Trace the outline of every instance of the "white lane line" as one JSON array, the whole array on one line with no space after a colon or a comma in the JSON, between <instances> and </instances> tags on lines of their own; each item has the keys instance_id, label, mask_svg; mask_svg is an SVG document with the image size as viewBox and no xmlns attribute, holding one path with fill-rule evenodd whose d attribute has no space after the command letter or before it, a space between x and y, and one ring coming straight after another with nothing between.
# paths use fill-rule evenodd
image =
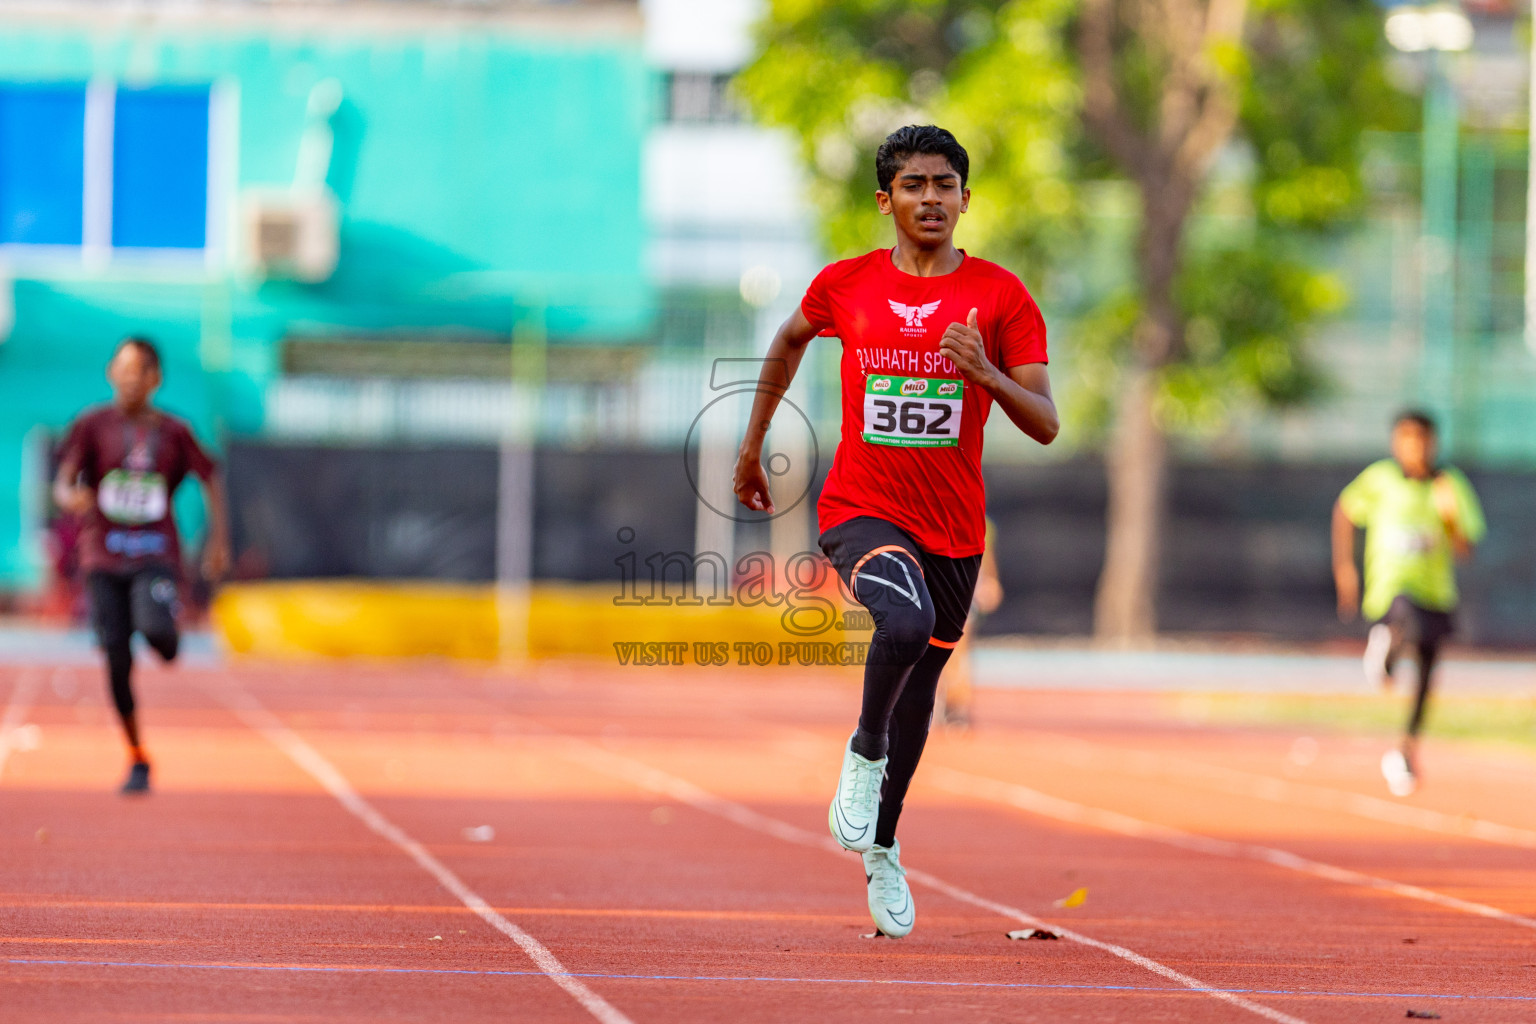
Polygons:
<instances>
[{"instance_id":1,"label":"white lane line","mask_svg":"<svg viewBox=\"0 0 1536 1024\"><path fill-rule=\"evenodd\" d=\"M930 765L924 769L924 782L959 796L978 797L1059 821L1218 856L1258 861L1348 885L1376 890L1462 912L1536 930L1536 919L1411 885L1320 862L1276 848L1212 838L1042 793L1028 787L981 776L940 765Z\"/></svg>"},{"instance_id":2,"label":"white lane line","mask_svg":"<svg viewBox=\"0 0 1536 1024\"><path fill-rule=\"evenodd\" d=\"M1274 802L1347 813L1376 821L1449 836L1470 838L1501 845L1536 850L1536 830L1523 829L1465 815L1454 815L1421 807L1406 805L1359 793L1248 772L1172 755L1157 754L1147 751L1123 751L1089 741L1047 733L1023 733L1025 737L1053 744L1053 756L1082 767L1104 768L1106 760L1114 760L1137 774L1156 774L1164 778L1198 784L1215 791Z\"/></svg>"},{"instance_id":3,"label":"white lane line","mask_svg":"<svg viewBox=\"0 0 1536 1024\"><path fill-rule=\"evenodd\" d=\"M846 856L846 852L828 836L815 834L720 797L688 781L634 759L570 736L561 736L570 746L569 758L575 763L600 769L607 774L741 826L789 842ZM1280 1024L1307 1024L1298 1018L1226 991L1220 990L1127 948L1098 940L965 890L924 871L908 868L907 877L951 898L1033 927L1048 929L1073 942L1106 952L1195 991Z\"/></svg>"},{"instance_id":4,"label":"white lane line","mask_svg":"<svg viewBox=\"0 0 1536 1024\"><path fill-rule=\"evenodd\" d=\"M554 955L534 937L496 911L423 846L383 816L354 789L348 780L323 756L246 692L231 686L226 690L214 689L217 696L248 726L268 739L371 830L399 848L463 904L493 928L510 938L528 957L536 967L603 1024L634 1024L628 1017L572 975Z\"/></svg>"},{"instance_id":5,"label":"white lane line","mask_svg":"<svg viewBox=\"0 0 1536 1024\"><path fill-rule=\"evenodd\" d=\"M2 776L10 755L18 747L18 737L24 719L31 710L39 689L41 672L33 669L25 669L19 672L10 698L0 719L0 774Z\"/></svg>"}]
</instances>

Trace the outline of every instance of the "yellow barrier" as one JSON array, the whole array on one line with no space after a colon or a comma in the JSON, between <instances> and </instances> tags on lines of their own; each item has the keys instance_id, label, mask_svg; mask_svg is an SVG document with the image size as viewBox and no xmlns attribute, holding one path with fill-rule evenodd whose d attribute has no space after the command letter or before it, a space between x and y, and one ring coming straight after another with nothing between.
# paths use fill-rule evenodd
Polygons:
<instances>
[{"instance_id":1,"label":"yellow barrier","mask_svg":"<svg viewBox=\"0 0 1536 1024\"><path fill-rule=\"evenodd\" d=\"M835 594L805 597L795 606L794 631L785 626L787 605L617 604L612 584L539 584L525 591L506 591L490 586L343 582L243 583L222 588L213 605L212 618L231 653L275 658L336 657L401 658L436 656L486 661L573 656L652 658L658 655L657 645L672 645L659 656L688 663L703 660L698 644L725 645L736 662L739 644L770 645L777 660L785 643L868 642L868 627L859 611L850 616Z\"/></svg>"},{"instance_id":2,"label":"yellow barrier","mask_svg":"<svg viewBox=\"0 0 1536 1024\"><path fill-rule=\"evenodd\" d=\"M494 660L500 649L500 632L494 595L483 588L444 586L383 587L367 584L304 582L232 585L221 590L213 603L212 618L231 652L269 657L413 657L434 656Z\"/></svg>"}]
</instances>

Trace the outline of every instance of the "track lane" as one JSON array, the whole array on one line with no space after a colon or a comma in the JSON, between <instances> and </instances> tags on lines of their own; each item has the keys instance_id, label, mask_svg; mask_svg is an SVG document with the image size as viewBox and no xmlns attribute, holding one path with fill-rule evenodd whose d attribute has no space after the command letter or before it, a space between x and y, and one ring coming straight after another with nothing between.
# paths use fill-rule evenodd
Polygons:
<instances>
[{"instance_id":1,"label":"track lane","mask_svg":"<svg viewBox=\"0 0 1536 1024\"><path fill-rule=\"evenodd\" d=\"M216 690L221 700L246 724L269 740L367 828L395 846L483 922L513 941L539 971L563 990L601 1024L632 1024L629 1018L576 977L535 937L494 909L418 841L377 811L328 760L242 688L225 686Z\"/></svg>"},{"instance_id":2,"label":"track lane","mask_svg":"<svg viewBox=\"0 0 1536 1024\"><path fill-rule=\"evenodd\" d=\"M797 869L786 865L783 871L768 870L766 876L775 886L771 893L757 891L743 881L764 878L764 865L748 863L742 854L749 853L754 860L781 861L791 855L763 848L761 843L743 842L734 829L724 832L705 821L690 824L684 829L686 846L679 850L674 839L665 852L670 861L674 850L681 854L670 871L664 863L642 857L639 865L609 859L608 872L622 872L622 879L602 884L591 878L585 884L589 896L607 895L612 891L627 890L646 899L665 901L688 899L808 901L824 898L862 909L862 884L850 884L846 875L829 877L815 856ZM886 977L892 970L917 970L919 979L928 970L940 977L960 961L981 972L1003 970L1006 979L988 983L1003 987L1017 980L1022 947L1001 937L1009 925L997 919L995 907L970 895L971 907L983 911L980 916L951 916L964 933L989 935L992 952L982 954L973 942L960 942L960 947L972 947L958 956L925 949L925 940L907 940L900 943L878 942L848 950L845 945L854 934L871 929L864 914L842 920L842 926L834 934L804 935L790 939L791 946L812 948L799 953L802 969L796 974L813 984L826 985L829 965L844 961L859 962L873 981L900 980ZM712 962L719 963L719 953L711 949L711 943L730 942L732 960L763 955L763 938L749 931L732 935L722 929L707 937L702 933L680 935L666 936L669 958L662 969L668 974L696 971ZM1111 956L1120 956L1129 965L1101 988L1123 1002L1129 994L1148 991L1143 970L1168 971L1158 977L1190 986L1194 995L1232 1005L1249 1005L1251 1001L1226 993L1211 994L1201 983L1115 946ZM380 797L381 805L391 807L391 815L418 823L411 827L425 836L451 831L444 823L426 824L420 817L424 808L419 802ZM341 762L349 761L345 739L332 730L318 729L306 733L306 737ZM601 963L605 957L616 957L624 964L637 954L633 946L618 947L608 952L601 948L580 950L580 963L586 965ZM588 746L567 760L577 770L590 769L610 754ZM524 741L554 740L556 751L576 741L557 736L541 737L542 726L534 726ZM638 821L615 832L630 837L636 825L641 833L660 834L638 814ZM1297 1018L1251 1004L1260 1015L1276 1021L1295 1022ZM802 841L808 834L794 826L782 823L768 825L771 834L776 827ZM1110 950L1110 946L1086 939L1081 943L1092 951L1090 961ZM1203 1015L1197 1007L1187 1006L1179 1012L1183 1019L1200 1019ZM1160 1002L1179 995L1176 991L1152 989ZM472 878L477 865L467 862L454 867ZM466 710L479 706L475 695L462 695ZM844 1012L858 1015L862 999L852 1001ZM818 837L807 849L825 854L825 847ZM1095 977L1105 976L1105 964L1089 968ZM730 1011L737 1014L753 1012L737 1004ZM850 859L853 877L857 879L857 861ZM452 862L453 851L444 849L444 859ZM795 952L783 943L777 943L785 954ZM559 946L560 935L552 933L552 945ZM671 993L665 999L683 998L683 993ZM759 970L753 976L770 976L772 972ZM547 865L542 872L547 878L554 872ZM821 995L822 1005L836 996ZM634 994L625 1000L626 1007L633 1004ZM435 699L442 700L446 695L439 689ZM604 774L615 776L610 764ZM572 950L576 949L577 937L572 935ZM950 920L942 918L934 923L950 924ZM850 902L850 894L861 898ZM1148 1013L1160 1012L1149 1006Z\"/></svg>"},{"instance_id":3,"label":"track lane","mask_svg":"<svg viewBox=\"0 0 1536 1024\"><path fill-rule=\"evenodd\" d=\"M604 698L608 693L600 688L586 688L584 692L568 694L572 700L603 708L603 712L595 722L592 718L572 714L568 709L557 707L547 707L542 709L557 720L561 727L587 733L594 738L615 734L625 734L630 738L618 742L643 742L637 734L659 729L668 735L664 737L650 737L667 744L671 732L676 731L666 724L669 720L678 721L669 714L679 709L668 707L648 707L640 714L633 716L612 712L611 702L595 699L600 691ZM681 748L669 742L669 749L672 757L689 765L707 765L712 761L719 763L719 755L699 751L699 747L710 748L711 740L697 738L697 730L693 720L689 718L681 723L681 730L689 734L688 742ZM1390 929L1393 933L1391 940L1394 944L1401 940L1397 933L1399 925L1395 923L1403 920L1402 915L1384 915L1386 923L1378 922L1375 927L1380 941L1379 932L1384 929ZM798 765L780 762L775 764L776 778L799 776ZM776 753L791 749L806 750L806 743L798 739L792 739L786 743L782 736L776 744ZM1297 916L1294 920L1286 918L1287 926L1299 929L1298 934L1304 933L1313 926L1304 916ZM506 708L491 701L487 703L487 714L506 714ZM1408 922L1415 928L1420 928L1426 923L1420 915L1408 915ZM637 695L634 691L626 694L615 694L616 702L622 703L629 702ZM1259 918L1260 923L1267 917L1274 919L1274 908L1266 908ZM1327 953L1318 967L1325 972L1331 968L1325 959L1338 954ZM1242 900L1242 891L1227 891L1227 898ZM1209 935L1201 935L1197 932L1192 939L1209 944ZM1253 879L1245 876L1240 883L1240 887L1252 887ZM1169 930L1165 919L1157 927L1158 931L1165 932ZM819 791L825 784L824 780L815 783L814 788ZM1328 978L1320 978L1320 988L1326 987ZM540 703L542 699L535 695L532 703ZM1222 922L1213 915L1211 920L1218 925ZM733 776L729 781L733 785L740 781ZM759 713L751 716L760 721L763 716ZM832 742L826 742L827 749L832 750ZM812 827L820 827L812 817ZM821 759L825 760L828 755L823 750ZM1232 987L1240 987L1240 980L1234 983ZM644 687L636 687L636 692L642 692ZM730 722L723 722L723 726L730 728ZM685 690L678 695L687 698ZM1304 893L1307 886L1298 887ZM1338 901L1328 901L1333 905Z\"/></svg>"},{"instance_id":4,"label":"track lane","mask_svg":"<svg viewBox=\"0 0 1536 1024\"><path fill-rule=\"evenodd\" d=\"M30 1019L67 1020L162 1015L168 1006L199 1020L250 1014L279 1019L428 1019L445 1004L458 1006L457 1019L502 1019L510 1002L534 1020L571 1021L594 1019L541 977L474 975L505 960L507 943L476 919L442 911L435 883L392 847L339 809L333 799L263 740L242 744L250 729L202 697L182 673L169 673L145 687L196 727L152 727L158 790L146 799L124 800L114 792L122 746L114 728L84 726L70 708L43 696L31 717L42 723L43 745L18 757L0 787L0 928L5 1007ZM323 972L287 972L278 981L246 972L209 973L192 966L151 970L39 962L86 958L61 954L110 947L115 962L231 963L344 966L359 960L386 970L327 978ZM337 916L300 910L347 893L393 897L392 908L417 902L409 914L388 909ZM82 771L72 760L82 735L94 731L94 790L61 788L56 779ZM467 971L447 974L430 992L398 972L424 963ZM274 782L272 792L224 791L217 781L245 773ZM250 901L296 908L254 915L243 908ZM163 904L199 906L195 913L163 914Z\"/></svg>"},{"instance_id":5,"label":"track lane","mask_svg":"<svg viewBox=\"0 0 1536 1024\"><path fill-rule=\"evenodd\" d=\"M1227 1020L1235 1010L1201 993L1157 989L1139 967L1106 974L1103 953L1064 943L1007 943L997 913L929 894L913 940L868 943L856 859L833 871L825 853L751 835L667 797L645 797L555 752L524 720L651 763L815 836L853 688L806 674L719 682L571 669L519 677L422 669L252 670L247 679L273 711L339 768L370 801L502 913L526 923L573 974L584 976L636 1020L783 1020L789 1015L875 1021L921 1005L947 1020ZM83 892L45 909L40 938L92 941L37 943L25 958L156 962L181 966L133 969L176 979L101 980L127 968L0 965L7 982L48 972L87 1003L117 985L136 1006L151 993L212 1012L206 993L217 989L252 1008L278 990L328 992L326 1020L398 1018L422 991L440 991L463 1020L492 1016L514 1004L528 1019L577 1020L537 994L549 981L504 972L507 944L462 908L448 906L415 864L414 904L389 898L390 872L328 873L377 843L364 828L298 828L329 799L273 750L258 758L228 719L210 731L185 679L152 680L160 798L174 800L175 864L225 860L224 901L189 893L167 869L128 908ZM1405 1000L1424 1000L1458 1021L1527 1019L1531 985L1519 983L1520 952L1488 924L1393 899L1319 896L1319 882L1261 866L1193 870L1188 852L1026 816L927 787L915 792L903 832L908 861L1006 905L1107 937L1233 994L1314 1022L1401 1019ZM1296 814L1229 821L1241 836L1273 835L1333 863L1393 864L1463 886L1494 903L1532 876L1485 843L1426 843L1422 832L1305 808ZM15 799L40 809L70 788L44 785L46 777L98 775L93 785L110 787L120 771L120 747L104 729L44 700L42 750L19 754L0 786L0 844ZM1103 702L1096 708L1057 707L1057 727L1094 737L1116 730L1207 741L1221 755L1232 736L1132 722ZM187 944L111 944L115 916L174 919L143 930L179 932ZM1198 788L1109 772L1130 800L1174 792L1201 803ZM250 948L245 964L325 968L320 989L290 972L226 971ZM1082 882L1090 885L1090 903L1074 912L1041 909ZM124 832L113 847L154 859L164 842ZM0 864L0 921L12 922L19 903ZM939 736L932 764L980 746ZM93 768L59 764L89 751L90 735L105 745ZM495 823L494 843L465 842L463 826ZM294 880L289 864L315 864L313 896ZM741 764L721 762L722 736L741 736ZM263 836L239 819L239 807L276 824ZM1210 812L1228 817L1244 796L1231 793ZM404 861L389 847L356 863ZM305 1015L302 1001L283 993L285 1013ZM1390 835L1391 856L1364 841ZM425 945L423 928L445 939Z\"/></svg>"}]
</instances>

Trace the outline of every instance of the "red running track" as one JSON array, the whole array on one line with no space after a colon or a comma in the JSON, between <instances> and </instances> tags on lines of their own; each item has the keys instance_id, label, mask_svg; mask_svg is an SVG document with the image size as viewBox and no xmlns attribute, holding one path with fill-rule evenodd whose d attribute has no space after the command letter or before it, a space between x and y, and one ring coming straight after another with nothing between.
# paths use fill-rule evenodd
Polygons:
<instances>
[{"instance_id":1,"label":"red running track","mask_svg":"<svg viewBox=\"0 0 1536 1024\"><path fill-rule=\"evenodd\" d=\"M974 734L935 734L909 803L901 834L920 915L907 940L870 939L860 864L825 839L825 807L858 694L847 672L627 669L547 664L517 675L438 668L240 666L227 671L145 671L140 688L157 789L145 800L117 796L123 754L97 672L75 667L0 669L0 1020L401 1021L888 1021L910 1015L945 1021L1391 1021L1419 1011L1450 1021L1536 1021L1536 757L1431 743L1428 785L1408 802L1386 799L1374 770L1381 740L1189 725L1176 700L1150 695L984 692ZM1043 920L1064 939L1011 941L1005 933ZM1084 887L1082 906L1054 905Z\"/></svg>"}]
</instances>

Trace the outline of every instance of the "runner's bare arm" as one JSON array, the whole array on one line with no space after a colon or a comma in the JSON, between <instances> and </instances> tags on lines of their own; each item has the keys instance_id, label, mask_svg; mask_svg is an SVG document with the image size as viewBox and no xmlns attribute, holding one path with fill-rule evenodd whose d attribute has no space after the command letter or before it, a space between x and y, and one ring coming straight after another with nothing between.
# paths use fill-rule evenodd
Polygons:
<instances>
[{"instance_id":1,"label":"runner's bare arm","mask_svg":"<svg viewBox=\"0 0 1536 1024\"><path fill-rule=\"evenodd\" d=\"M66 456L60 465L53 484L53 497L56 504L61 510L77 515L87 513L95 505L95 494L92 489L79 483L80 464L75 456Z\"/></svg>"},{"instance_id":2,"label":"runner's bare arm","mask_svg":"<svg viewBox=\"0 0 1536 1024\"><path fill-rule=\"evenodd\" d=\"M1360 597L1360 577L1354 561L1355 537L1355 525L1344 511L1341 503L1336 502L1333 510L1331 535L1333 570L1336 584L1338 615L1343 622L1352 621L1358 613Z\"/></svg>"},{"instance_id":3,"label":"runner's bare arm","mask_svg":"<svg viewBox=\"0 0 1536 1024\"><path fill-rule=\"evenodd\" d=\"M747 429L740 447L733 477L733 490L739 501L748 508L771 513L775 510L769 491L767 476L761 464L762 445L776 409L794 377L809 342L818 332L797 307L777 331L766 353Z\"/></svg>"},{"instance_id":4,"label":"runner's bare arm","mask_svg":"<svg viewBox=\"0 0 1536 1024\"><path fill-rule=\"evenodd\" d=\"M1007 374L997 374L995 385L987 387L993 398L1020 430L1043 445L1051 443L1059 434L1059 418L1051 392L1047 366L1041 362L1008 368Z\"/></svg>"},{"instance_id":5,"label":"runner's bare arm","mask_svg":"<svg viewBox=\"0 0 1536 1024\"><path fill-rule=\"evenodd\" d=\"M225 500L221 475L216 471L202 481L204 498L209 517L209 533L204 555L203 567L205 578L212 582L220 580L228 569L230 558L227 505Z\"/></svg>"},{"instance_id":6,"label":"runner's bare arm","mask_svg":"<svg viewBox=\"0 0 1536 1024\"><path fill-rule=\"evenodd\" d=\"M1011 367L1004 373L988 359L978 324L978 311L972 308L965 324L951 323L940 340L940 352L953 362L968 381L986 390L1022 432L1042 444L1050 444L1059 433L1059 418L1051 393L1047 368L1042 362Z\"/></svg>"},{"instance_id":7,"label":"runner's bare arm","mask_svg":"<svg viewBox=\"0 0 1536 1024\"><path fill-rule=\"evenodd\" d=\"M974 597L975 603L981 612L991 614L1000 606L1004 593L1001 585L994 546L989 543L984 549Z\"/></svg>"}]
</instances>

